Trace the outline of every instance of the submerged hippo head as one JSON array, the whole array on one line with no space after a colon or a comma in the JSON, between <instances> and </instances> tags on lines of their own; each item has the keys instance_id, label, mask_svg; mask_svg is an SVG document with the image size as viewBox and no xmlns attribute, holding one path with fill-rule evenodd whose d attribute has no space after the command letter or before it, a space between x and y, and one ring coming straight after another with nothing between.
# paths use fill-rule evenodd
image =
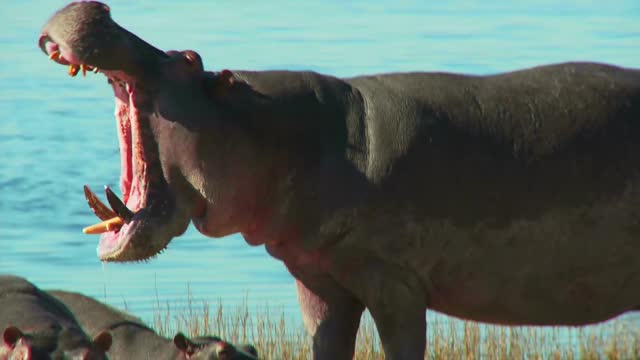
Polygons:
<instances>
[{"instance_id":1,"label":"submerged hippo head","mask_svg":"<svg viewBox=\"0 0 640 360\"><path fill-rule=\"evenodd\" d=\"M253 360L257 359L257 350L251 345L241 345L237 347L229 343L224 341L218 337L199 337L191 339L187 337L182 333L178 333L174 338L174 344L181 352L185 354L188 359L195 360Z\"/></svg>"},{"instance_id":2,"label":"submerged hippo head","mask_svg":"<svg viewBox=\"0 0 640 360\"><path fill-rule=\"evenodd\" d=\"M229 71L218 73L204 72L200 56L192 51L160 51L112 21L109 6L99 2L86 1L72 3L55 13L42 30L38 45L51 59L68 67L70 76L91 71L104 74L115 94L117 125L121 156L121 201L110 189L106 189L111 209L99 201L95 195L85 187L87 199L97 216L106 222L84 230L90 233L102 233L98 249L98 257L104 261L133 261L147 259L161 252L175 236L182 235L192 219L198 231L211 236L222 236L238 232L252 213L256 191L243 186L243 179L251 175L254 179L258 170L253 164L232 159L230 153L240 148L250 151L237 145L246 141L241 122L228 120L221 95L234 85L233 77ZM203 153L217 155L204 164Z\"/></svg>"},{"instance_id":3,"label":"submerged hippo head","mask_svg":"<svg viewBox=\"0 0 640 360\"><path fill-rule=\"evenodd\" d=\"M112 338L110 333L105 331L100 333L89 343L82 341L82 338L77 336L77 332L72 334L73 330L66 329L61 331L56 338L51 334L47 334L47 331L41 333L37 331L23 333L23 331L13 325L5 328L2 334L2 343L0 343L0 360L64 359L79 360L103 360L107 359L105 354L111 346L112 342Z\"/></svg>"}]
</instances>

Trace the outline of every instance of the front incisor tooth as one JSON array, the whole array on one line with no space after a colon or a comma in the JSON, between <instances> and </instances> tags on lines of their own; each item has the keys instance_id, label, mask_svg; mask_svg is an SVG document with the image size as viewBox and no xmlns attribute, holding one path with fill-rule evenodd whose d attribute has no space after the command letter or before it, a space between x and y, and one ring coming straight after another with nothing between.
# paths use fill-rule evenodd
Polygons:
<instances>
[{"instance_id":1,"label":"front incisor tooth","mask_svg":"<svg viewBox=\"0 0 640 360\"><path fill-rule=\"evenodd\" d=\"M84 64L81 64L80 67L83 77L87 76L86 75L87 69L88 71L88 66Z\"/></svg>"},{"instance_id":2,"label":"front incisor tooth","mask_svg":"<svg viewBox=\"0 0 640 360\"><path fill-rule=\"evenodd\" d=\"M124 223L123 219L119 217L115 217L104 221L84 228L82 233L89 234L101 234L105 232L116 230L122 227Z\"/></svg>"},{"instance_id":3,"label":"front incisor tooth","mask_svg":"<svg viewBox=\"0 0 640 360\"><path fill-rule=\"evenodd\" d=\"M60 54L60 52L56 50L57 51L53 51L49 56L49 57L51 60L55 60L59 58Z\"/></svg>"},{"instance_id":4,"label":"front incisor tooth","mask_svg":"<svg viewBox=\"0 0 640 360\"><path fill-rule=\"evenodd\" d=\"M80 69L79 65L71 64L68 69L68 74L73 77L75 77L78 73Z\"/></svg>"}]
</instances>

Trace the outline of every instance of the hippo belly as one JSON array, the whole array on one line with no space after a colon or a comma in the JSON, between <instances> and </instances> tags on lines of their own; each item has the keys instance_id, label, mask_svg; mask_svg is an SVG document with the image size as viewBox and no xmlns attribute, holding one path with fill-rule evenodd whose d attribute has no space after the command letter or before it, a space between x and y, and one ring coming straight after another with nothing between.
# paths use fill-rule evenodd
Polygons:
<instances>
[{"instance_id":1,"label":"hippo belly","mask_svg":"<svg viewBox=\"0 0 640 360\"><path fill-rule=\"evenodd\" d=\"M415 271L420 271L425 286L430 288L429 308L461 318L498 324L529 325L578 325L603 321L635 308L640 304L640 291L636 285L640 280L640 268L634 265L634 255L640 251L638 236L628 229L635 221L620 222L625 216L621 212L587 226L580 211L557 212L551 213L539 220L515 222L505 230L481 229L466 231L453 227L451 231L459 232L460 236L453 236L442 242L444 249L428 268L418 265ZM585 244L576 248L576 239Z\"/></svg>"},{"instance_id":2,"label":"hippo belly","mask_svg":"<svg viewBox=\"0 0 640 360\"><path fill-rule=\"evenodd\" d=\"M640 303L640 267L636 260L640 247L640 193L638 189L640 178L632 177L626 186L616 191L600 196L598 201L586 201L581 205L565 206L527 214L505 211L506 204L494 203L492 209L487 207L485 216L479 216L472 221L465 220L461 213L454 213L449 217L434 218L423 211L404 211L386 207L371 205L374 211L357 211L366 214L352 222L359 225L333 249L309 252L302 256L293 251L285 261L291 267L310 267L317 272L327 270L345 287L353 290L366 302L379 295L377 290L384 287L385 277L404 279L415 277L430 309L461 318L499 324L540 325L575 325L603 321L638 307ZM524 192L518 199L527 199Z\"/></svg>"}]
</instances>

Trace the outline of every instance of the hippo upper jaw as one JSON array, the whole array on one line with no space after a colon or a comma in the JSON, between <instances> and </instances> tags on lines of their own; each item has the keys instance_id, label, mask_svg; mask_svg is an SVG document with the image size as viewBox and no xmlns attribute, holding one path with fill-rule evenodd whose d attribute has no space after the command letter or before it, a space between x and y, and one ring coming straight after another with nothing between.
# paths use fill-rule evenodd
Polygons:
<instances>
[{"instance_id":1,"label":"hippo upper jaw","mask_svg":"<svg viewBox=\"0 0 640 360\"><path fill-rule=\"evenodd\" d=\"M64 65L70 65L70 74L75 75L79 71L93 70L120 71L133 76L141 77L144 73L157 71L157 64L168 57L164 52L154 47L120 26L111 17L110 8L105 4L95 1L82 1L71 3L55 13L44 26L38 41L39 47L55 61Z\"/></svg>"}]
</instances>

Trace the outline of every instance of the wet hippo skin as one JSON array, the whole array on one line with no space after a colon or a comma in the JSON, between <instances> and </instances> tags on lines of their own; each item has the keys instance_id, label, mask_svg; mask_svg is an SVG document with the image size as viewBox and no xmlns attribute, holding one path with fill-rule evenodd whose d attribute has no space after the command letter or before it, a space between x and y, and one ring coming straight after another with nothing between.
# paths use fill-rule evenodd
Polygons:
<instances>
[{"instance_id":1,"label":"wet hippo skin","mask_svg":"<svg viewBox=\"0 0 640 360\"><path fill-rule=\"evenodd\" d=\"M105 353L111 345L111 336L108 331L102 331L94 334L93 340L85 334L73 316L64 305L22 277L0 274L0 330L2 330L2 343L0 343L0 359L41 360L95 360L108 359Z\"/></svg>"},{"instance_id":2,"label":"wet hippo skin","mask_svg":"<svg viewBox=\"0 0 640 360\"><path fill-rule=\"evenodd\" d=\"M464 319L507 325L581 325L604 321L640 306L640 264L635 259L640 250L640 70L586 61L561 63L484 76L438 72L393 73L342 78L306 71L204 71L203 59L194 51L160 51L114 22L108 5L95 2L72 3L54 14L42 30L38 45L53 60L68 67L71 74L93 69L106 76L114 91L122 168L120 183L122 199L107 190L110 209L87 190L89 202L99 218L116 225L102 225L98 254L103 261L137 261L157 255L192 222L201 233L214 238L240 232L249 245L264 245L271 256L283 262L296 279L304 323L313 340L314 359L351 359L361 314L366 307L375 321L387 359L422 359L425 351L425 312L427 308Z\"/></svg>"},{"instance_id":3,"label":"wet hippo skin","mask_svg":"<svg viewBox=\"0 0 640 360\"><path fill-rule=\"evenodd\" d=\"M175 336L173 340L160 336L139 319L131 315L100 302L88 296L78 293L59 290L48 290L47 292L66 306L71 312L85 331L89 334L97 334L104 331L109 331L113 338L113 344L108 352L110 359L153 360L167 359L214 360L246 360L257 359L252 355L247 353L224 341L217 337L201 337L190 339L180 333ZM244 345L245 349L255 352L254 348L249 345Z\"/></svg>"}]
</instances>

